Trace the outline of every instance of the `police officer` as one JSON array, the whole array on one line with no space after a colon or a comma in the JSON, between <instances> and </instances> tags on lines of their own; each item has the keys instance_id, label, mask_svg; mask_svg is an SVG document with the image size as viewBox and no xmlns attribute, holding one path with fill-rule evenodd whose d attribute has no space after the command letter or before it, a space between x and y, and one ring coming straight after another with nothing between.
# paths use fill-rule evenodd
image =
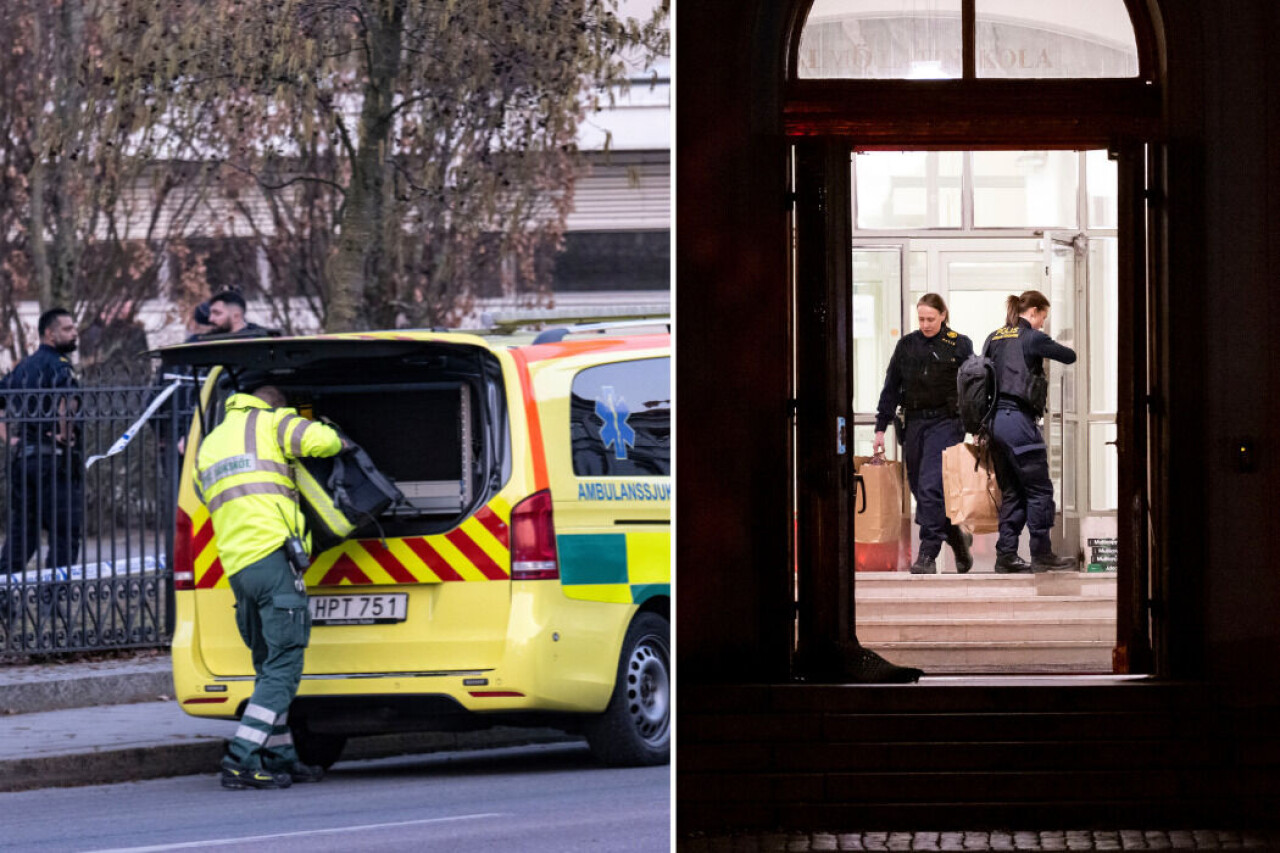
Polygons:
<instances>
[{"instance_id":1,"label":"police officer","mask_svg":"<svg viewBox=\"0 0 1280 853\"><path fill-rule=\"evenodd\" d=\"M1068 365L1076 361L1076 353L1041 331L1047 318L1050 302L1041 292L1032 290L1007 298L1006 325L987 336L983 351L996 365L999 394L991 427L996 475L1002 492L995 570L1003 574L1075 569L1076 560L1052 553L1050 537L1056 511L1048 466L1047 448L1037 424L1046 409L1048 384L1043 363L1046 357ZM1029 529L1031 561L1030 565L1017 554L1018 539L1024 526Z\"/></svg>"},{"instance_id":2,"label":"police officer","mask_svg":"<svg viewBox=\"0 0 1280 853\"><path fill-rule=\"evenodd\" d=\"M287 723L288 711L299 685L310 632L310 616L302 574L309 549L290 463L301 457L331 457L341 450L344 442L333 428L298 416L265 373L237 376L240 392L227 399L225 419L201 443L194 468L198 492L209 509L221 561L235 595L237 627L251 651L256 677L254 691L221 764L221 784L228 788L284 788L295 782L321 780L323 770L300 763ZM301 567L290 564L289 545L302 549Z\"/></svg>"},{"instance_id":3,"label":"police officer","mask_svg":"<svg viewBox=\"0 0 1280 853\"><path fill-rule=\"evenodd\" d=\"M964 430L958 418L956 375L960 365L973 351L971 340L947 327L948 309L939 294L925 293L916 305L919 330L900 339L891 358L877 411L874 453L884 452L884 433L900 404L905 409L905 460L910 488L916 502L916 520L920 527L920 552L910 571L917 574L936 573L936 560L944 540L953 548L958 572L965 573L972 567L971 535L952 525L946 517L942 479L942 453L946 448L964 441Z\"/></svg>"},{"instance_id":4,"label":"police officer","mask_svg":"<svg viewBox=\"0 0 1280 853\"><path fill-rule=\"evenodd\" d=\"M83 467L80 446L78 382L69 355L77 349L78 330L71 314L60 307L45 311L38 319L39 348L0 381L0 402L12 429L0 423L0 435L9 448L9 534L0 553L0 574L22 572L39 546L41 527L49 534L46 567L70 566L78 556L83 526Z\"/></svg>"}]
</instances>

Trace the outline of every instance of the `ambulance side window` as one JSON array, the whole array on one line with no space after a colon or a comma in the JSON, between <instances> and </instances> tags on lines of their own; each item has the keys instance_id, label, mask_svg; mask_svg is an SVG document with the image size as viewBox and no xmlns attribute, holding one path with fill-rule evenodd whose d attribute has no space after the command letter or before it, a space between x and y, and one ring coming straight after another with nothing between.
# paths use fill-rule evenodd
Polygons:
<instances>
[{"instance_id":1,"label":"ambulance side window","mask_svg":"<svg viewBox=\"0 0 1280 853\"><path fill-rule=\"evenodd\" d=\"M668 476L670 472L670 430L671 406L669 358L654 358L608 364L585 369L575 376L572 387L570 423L574 473L578 476Z\"/></svg>"}]
</instances>

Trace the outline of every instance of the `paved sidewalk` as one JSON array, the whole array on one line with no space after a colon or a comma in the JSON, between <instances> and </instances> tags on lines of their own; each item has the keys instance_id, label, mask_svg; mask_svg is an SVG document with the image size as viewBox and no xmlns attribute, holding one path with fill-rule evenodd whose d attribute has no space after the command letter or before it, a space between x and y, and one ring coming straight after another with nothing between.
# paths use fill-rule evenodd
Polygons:
<instances>
[{"instance_id":1,"label":"paved sidewalk","mask_svg":"<svg viewBox=\"0 0 1280 853\"><path fill-rule=\"evenodd\" d=\"M1125 850L1207 850L1246 849L1270 851L1280 850L1280 833L1215 830L1132 830L1109 831L1065 830L1021 831L810 833L799 832L747 833L690 837L677 840L676 848L679 853L783 853L787 851L918 851L972 851L1013 850L1024 851Z\"/></svg>"},{"instance_id":2,"label":"paved sidewalk","mask_svg":"<svg viewBox=\"0 0 1280 853\"><path fill-rule=\"evenodd\" d=\"M216 771L225 739L234 732L237 723L188 716L173 699L169 656L162 655L94 662L52 663L29 666L0 666L0 791L109 783ZM472 749L577 739L556 730L497 727L479 732L435 733L352 738L343 754L345 760L445 750Z\"/></svg>"},{"instance_id":3,"label":"paved sidewalk","mask_svg":"<svg viewBox=\"0 0 1280 853\"><path fill-rule=\"evenodd\" d=\"M171 700L11 715L0 718L0 792L46 787L97 784L213 771L219 760L224 739L234 729L235 723L189 717Z\"/></svg>"}]
</instances>

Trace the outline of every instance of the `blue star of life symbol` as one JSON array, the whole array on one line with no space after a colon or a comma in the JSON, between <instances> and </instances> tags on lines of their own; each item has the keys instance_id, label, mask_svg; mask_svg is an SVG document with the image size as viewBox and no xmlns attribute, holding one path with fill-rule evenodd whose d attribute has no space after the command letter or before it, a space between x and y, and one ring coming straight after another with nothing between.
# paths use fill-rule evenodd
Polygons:
<instances>
[{"instance_id":1,"label":"blue star of life symbol","mask_svg":"<svg viewBox=\"0 0 1280 853\"><path fill-rule=\"evenodd\" d=\"M629 407L621 397L615 397L613 386L603 386L603 398L596 401L595 412L602 422L600 434L602 443L606 449L613 445L616 460L627 460L627 445L635 447L635 430L626 423L630 413Z\"/></svg>"}]
</instances>

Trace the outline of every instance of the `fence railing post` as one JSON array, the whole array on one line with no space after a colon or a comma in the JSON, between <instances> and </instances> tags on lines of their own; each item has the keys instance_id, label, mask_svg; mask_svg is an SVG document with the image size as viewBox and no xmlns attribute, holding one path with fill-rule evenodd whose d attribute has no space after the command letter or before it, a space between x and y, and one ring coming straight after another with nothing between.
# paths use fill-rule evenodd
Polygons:
<instances>
[{"instance_id":1,"label":"fence railing post","mask_svg":"<svg viewBox=\"0 0 1280 853\"><path fill-rule=\"evenodd\" d=\"M169 645L174 625L171 558L180 460L176 443L190 417L190 394L174 394L127 446L86 470L84 459L106 451L144 412L160 387L149 375L103 374L84 379L74 388L29 387L0 389L0 404L7 437L0 469L5 475L1 488L0 537L0 654L40 654Z\"/></svg>"}]
</instances>

